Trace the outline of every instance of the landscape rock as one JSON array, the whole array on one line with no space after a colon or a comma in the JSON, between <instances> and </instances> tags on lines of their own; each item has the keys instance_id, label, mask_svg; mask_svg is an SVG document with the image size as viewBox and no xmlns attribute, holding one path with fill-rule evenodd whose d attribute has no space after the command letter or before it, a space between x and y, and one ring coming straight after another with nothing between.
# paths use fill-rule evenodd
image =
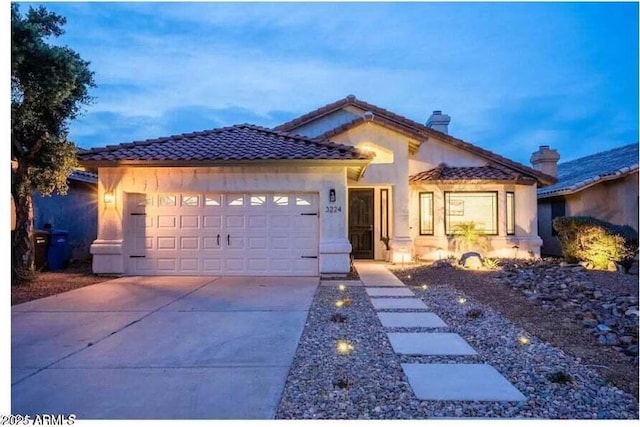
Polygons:
<instances>
[{"instance_id":1,"label":"landscape rock","mask_svg":"<svg viewBox=\"0 0 640 427\"><path fill-rule=\"evenodd\" d=\"M482 266L482 258L480 254L475 252L467 252L462 255L460 260L460 264L466 268L471 269L480 269Z\"/></svg>"}]
</instances>

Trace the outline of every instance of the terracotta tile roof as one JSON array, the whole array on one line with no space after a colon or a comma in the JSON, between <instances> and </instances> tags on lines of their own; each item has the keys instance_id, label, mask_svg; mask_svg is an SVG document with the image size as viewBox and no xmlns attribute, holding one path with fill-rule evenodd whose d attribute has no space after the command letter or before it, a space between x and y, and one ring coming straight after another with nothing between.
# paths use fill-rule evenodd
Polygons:
<instances>
[{"instance_id":1,"label":"terracotta tile roof","mask_svg":"<svg viewBox=\"0 0 640 427\"><path fill-rule=\"evenodd\" d=\"M359 151L353 147L316 139L307 138L248 124L234 126L160 138L95 148L77 154L83 163L154 162L193 162L271 160L334 160L369 160L371 155Z\"/></svg>"},{"instance_id":2,"label":"terracotta tile roof","mask_svg":"<svg viewBox=\"0 0 640 427\"><path fill-rule=\"evenodd\" d=\"M78 181L94 184L97 184L98 180L98 175L94 173L80 170L75 170L70 174L68 178L69 180Z\"/></svg>"},{"instance_id":3,"label":"terracotta tile roof","mask_svg":"<svg viewBox=\"0 0 640 427\"><path fill-rule=\"evenodd\" d=\"M574 193L603 181L621 178L639 170L639 147L638 142L570 161L558 164L558 183L538 190L538 198L550 197Z\"/></svg>"},{"instance_id":4,"label":"terracotta tile roof","mask_svg":"<svg viewBox=\"0 0 640 427\"><path fill-rule=\"evenodd\" d=\"M430 137L434 137L448 144L473 153L490 161L506 166L522 173L536 178L540 185L548 185L556 182L555 178L529 167L499 155L488 150L483 149L465 141L440 132L402 116L382 108L358 99L352 95L326 105L274 128L275 130L295 133L295 129L314 120L348 106L357 108L365 112L370 111L374 116L373 120L383 125L391 125L399 127L412 134L414 138L421 140ZM364 120L359 118L339 126L341 132L362 124ZM330 135L335 135L334 129L320 136L325 138Z\"/></svg>"},{"instance_id":5,"label":"terracotta tile roof","mask_svg":"<svg viewBox=\"0 0 640 427\"><path fill-rule=\"evenodd\" d=\"M409 183L416 183L430 181L506 181L515 182L523 184L533 184L536 182L534 178L525 176L512 170L496 165L489 165L478 167L449 167L445 164L441 164L435 168L415 174L409 177Z\"/></svg>"}]
</instances>

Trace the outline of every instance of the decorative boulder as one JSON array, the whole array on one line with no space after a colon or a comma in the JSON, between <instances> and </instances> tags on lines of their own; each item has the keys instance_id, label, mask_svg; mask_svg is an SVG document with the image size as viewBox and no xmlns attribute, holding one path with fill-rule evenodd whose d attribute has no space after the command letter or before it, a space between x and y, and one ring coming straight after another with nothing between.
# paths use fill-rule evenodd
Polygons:
<instances>
[{"instance_id":1,"label":"decorative boulder","mask_svg":"<svg viewBox=\"0 0 640 427\"><path fill-rule=\"evenodd\" d=\"M481 254L474 252L467 252L462 255L460 260L460 264L466 268L471 269L479 269L483 266Z\"/></svg>"}]
</instances>

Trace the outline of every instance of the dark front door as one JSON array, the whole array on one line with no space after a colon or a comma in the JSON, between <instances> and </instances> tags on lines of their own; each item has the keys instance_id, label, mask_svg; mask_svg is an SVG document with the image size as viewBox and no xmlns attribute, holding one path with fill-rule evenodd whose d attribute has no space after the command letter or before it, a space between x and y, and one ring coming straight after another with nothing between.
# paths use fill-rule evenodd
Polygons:
<instances>
[{"instance_id":1,"label":"dark front door","mask_svg":"<svg viewBox=\"0 0 640 427\"><path fill-rule=\"evenodd\" d=\"M352 245L352 253L355 259L374 259L374 189L349 189L349 239Z\"/></svg>"}]
</instances>

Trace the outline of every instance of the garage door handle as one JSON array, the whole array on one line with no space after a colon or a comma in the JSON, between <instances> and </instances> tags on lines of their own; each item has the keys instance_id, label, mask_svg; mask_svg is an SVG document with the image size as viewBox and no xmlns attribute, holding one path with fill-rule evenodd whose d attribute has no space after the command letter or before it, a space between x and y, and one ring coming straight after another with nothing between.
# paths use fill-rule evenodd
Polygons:
<instances>
[{"instance_id":1,"label":"garage door handle","mask_svg":"<svg viewBox=\"0 0 640 427\"><path fill-rule=\"evenodd\" d=\"M142 255L130 255L130 258L146 258L146 256Z\"/></svg>"},{"instance_id":2,"label":"garage door handle","mask_svg":"<svg viewBox=\"0 0 640 427\"><path fill-rule=\"evenodd\" d=\"M220 246L220 236L218 233L217 238L217 245Z\"/></svg>"},{"instance_id":3,"label":"garage door handle","mask_svg":"<svg viewBox=\"0 0 640 427\"><path fill-rule=\"evenodd\" d=\"M306 216L316 216L319 214L317 213L302 213L299 215Z\"/></svg>"},{"instance_id":4,"label":"garage door handle","mask_svg":"<svg viewBox=\"0 0 640 427\"><path fill-rule=\"evenodd\" d=\"M305 255L301 256L301 258L306 259L316 259L319 257L315 256L303 256Z\"/></svg>"},{"instance_id":5,"label":"garage door handle","mask_svg":"<svg viewBox=\"0 0 640 427\"><path fill-rule=\"evenodd\" d=\"M230 236L228 233L227 237L227 241L229 247L230 245Z\"/></svg>"}]
</instances>

